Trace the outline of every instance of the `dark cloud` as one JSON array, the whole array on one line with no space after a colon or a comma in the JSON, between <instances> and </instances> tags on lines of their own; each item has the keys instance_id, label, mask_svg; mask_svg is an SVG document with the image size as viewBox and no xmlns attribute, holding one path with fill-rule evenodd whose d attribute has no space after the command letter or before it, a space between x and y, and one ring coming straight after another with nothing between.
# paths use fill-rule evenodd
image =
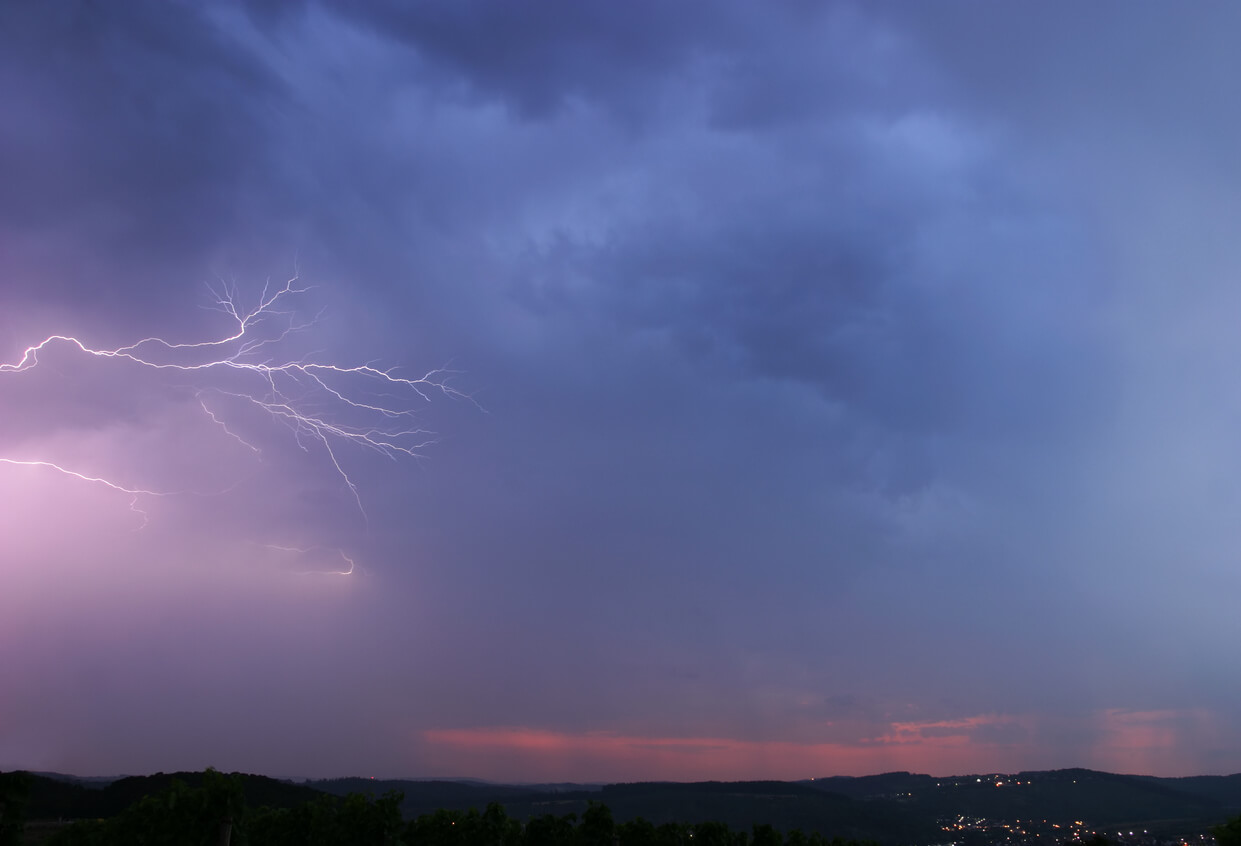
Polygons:
<instances>
[{"instance_id":1,"label":"dark cloud","mask_svg":"<svg viewBox=\"0 0 1241 846\"><path fill-rule=\"evenodd\" d=\"M275 83L255 59L228 42L191 6L133 3L113 14L92 3L73 3L48 12L27 5L9 6L5 13L6 102L14 119L6 123L4 159L9 164L3 212L10 227L94 225L114 239L105 246L132 254L140 237L145 250L176 253L210 239L230 223L245 180L263 169L267 155L255 104L271 94Z\"/></svg>"},{"instance_id":2,"label":"dark cloud","mask_svg":"<svg viewBox=\"0 0 1241 846\"><path fill-rule=\"evenodd\" d=\"M702 52L736 37L741 17L732 5L683 4L676 6L644 1L624 7L555 2L530 9L487 3L432 2L412 6L398 3L334 4L335 11L411 47L429 66L443 68L449 82L462 81L477 97L500 99L520 115L534 119L550 117L576 100L627 114L644 115L651 110L650 96L665 78L685 72Z\"/></svg>"}]
</instances>

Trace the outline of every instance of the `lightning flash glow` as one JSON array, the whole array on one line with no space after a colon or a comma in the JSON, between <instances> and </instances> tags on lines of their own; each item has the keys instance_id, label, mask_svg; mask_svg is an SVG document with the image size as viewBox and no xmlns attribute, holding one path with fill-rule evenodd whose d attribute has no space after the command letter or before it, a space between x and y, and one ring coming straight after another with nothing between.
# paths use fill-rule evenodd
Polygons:
<instances>
[{"instance_id":1,"label":"lightning flash glow","mask_svg":"<svg viewBox=\"0 0 1241 846\"><path fill-rule=\"evenodd\" d=\"M416 456L433 441L431 434L413 424L417 410L435 395L468 398L447 383L453 372L441 368L411 377L368 364L346 365L323 360L317 355L281 356L291 338L311 331L319 320L299 318L296 299L310 291L295 276L278 287L266 285L254 307L244 308L234 284L211 289L212 307L228 317L228 329L215 338L198 341L177 341L151 336L117 348L98 348L70 335L53 334L24 349L17 361L0 362L0 378L37 378L42 357L59 345L78 355L104 359L119 366L174 374L185 380L206 420L225 437L236 441L258 458L262 451L229 415L247 406L284 430L303 451L322 450L366 521L363 499L342 458L342 447L350 446L373 451L391 459ZM144 497L163 497L186 493L217 494L225 492L159 490L41 457L33 458L0 457L0 463L45 469L108 488L130 497L130 508L146 517L139 504ZM354 572L355 564L344 552L333 550L343 565L336 571L343 575ZM301 547L285 546L283 551L304 552Z\"/></svg>"},{"instance_id":2,"label":"lightning flash glow","mask_svg":"<svg viewBox=\"0 0 1241 846\"><path fill-rule=\"evenodd\" d=\"M273 544L265 544L265 548L284 553L294 554L300 558L314 557L326 559L329 565L324 569L306 570L297 571L297 575L338 575L345 576L352 575L356 567L355 561L342 550L334 548L320 547L304 548L280 546ZM337 567L343 569L331 569Z\"/></svg>"},{"instance_id":3,"label":"lightning flash glow","mask_svg":"<svg viewBox=\"0 0 1241 846\"><path fill-rule=\"evenodd\" d=\"M127 487L104 478L91 476L72 470L52 462L44 460L22 460L0 457L0 463L12 465L45 468L76 478L85 482L102 485L118 492L130 495L130 509L142 518L142 528L147 522L147 513L138 506L139 496L165 496L169 493Z\"/></svg>"}]
</instances>

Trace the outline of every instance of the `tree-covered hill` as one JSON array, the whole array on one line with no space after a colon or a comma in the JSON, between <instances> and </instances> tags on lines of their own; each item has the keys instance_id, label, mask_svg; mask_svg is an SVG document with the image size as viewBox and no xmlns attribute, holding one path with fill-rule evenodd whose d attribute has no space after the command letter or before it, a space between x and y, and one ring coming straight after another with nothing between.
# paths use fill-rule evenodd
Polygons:
<instances>
[{"instance_id":1,"label":"tree-covered hill","mask_svg":"<svg viewBox=\"0 0 1241 846\"><path fill-rule=\"evenodd\" d=\"M192 788L201 787L204 777L203 772L181 772L172 774L158 773L147 776L133 776L120 778L100 788L76 781L31 774L26 816L30 819L79 819L102 818L114 816L142 798L168 789L175 778ZM264 776L235 773L247 804L252 806L291 807L321 795L317 790Z\"/></svg>"},{"instance_id":2,"label":"tree-covered hill","mask_svg":"<svg viewBox=\"0 0 1241 846\"><path fill-rule=\"evenodd\" d=\"M1128 776L1079 768L998 775L977 775L943 778L899 772L861 778L829 777L803 783L860 800L902 807L924 818L942 818L957 815L995 819L1087 820L1098 826L1185 827L1216 820L1241 807L1241 777L1231 777L1205 781Z\"/></svg>"},{"instance_id":3,"label":"tree-covered hill","mask_svg":"<svg viewBox=\"0 0 1241 846\"><path fill-rule=\"evenodd\" d=\"M1200 776L1165 778L1142 776L1138 777L1182 792L1198 796L1218 802L1230 811L1241 812L1241 773L1224 776Z\"/></svg>"}]
</instances>

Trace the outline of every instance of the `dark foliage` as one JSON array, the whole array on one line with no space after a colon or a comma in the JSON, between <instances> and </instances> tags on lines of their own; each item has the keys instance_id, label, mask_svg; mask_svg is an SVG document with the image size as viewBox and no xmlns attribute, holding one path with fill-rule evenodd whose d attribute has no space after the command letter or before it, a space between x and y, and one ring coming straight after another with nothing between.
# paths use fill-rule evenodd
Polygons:
<instances>
[{"instance_id":1,"label":"dark foliage","mask_svg":"<svg viewBox=\"0 0 1241 846\"><path fill-rule=\"evenodd\" d=\"M170 778L163 790L143 796L116 815L105 819L83 820L64 828L51 839L53 846L213 846L227 837L232 846L511 846L684 846L698 843L713 846L852 846L852 842L825 839L822 835L791 831L787 838L775 827L767 823L736 831L724 822L666 822L658 826L640 817L617 825L611 809L600 801L590 802L583 813L543 814L522 822L509 816L500 803L490 803L483 812L441 809L405 822L400 813L402 794L392 791L378 798L355 792L344 797L322 794L291 807L247 809L242 776L208 772L194 775L194 786L179 778Z\"/></svg>"},{"instance_id":2,"label":"dark foliage","mask_svg":"<svg viewBox=\"0 0 1241 846\"><path fill-rule=\"evenodd\" d=\"M1241 816L1238 816L1223 824L1217 826L1212 829L1212 833L1215 838L1217 846L1241 846Z\"/></svg>"},{"instance_id":3,"label":"dark foliage","mask_svg":"<svg viewBox=\"0 0 1241 846\"><path fill-rule=\"evenodd\" d=\"M190 788L201 788L208 774L200 772L180 772L172 774L158 773L153 775L121 778L101 787L88 786L76 781L37 775L31 776L30 798L27 816L32 819L94 819L115 816L142 798L169 789L175 780ZM257 775L232 773L239 781L245 803L250 806L292 807L313 799L321 793L308 787Z\"/></svg>"},{"instance_id":4,"label":"dark foliage","mask_svg":"<svg viewBox=\"0 0 1241 846\"><path fill-rule=\"evenodd\" d=\"M191 787L179 779L171 779L165 790L144 796L115 816L105 819L80 821L59 832L51 842L57 846L110 846L122 844L129 846L165 846L170 843L185 846L214 846L224 840L223 829L230 832L234 842L245 843L244 800L240 778L208 770L197 779L199 786Z\"/></svg>"},{"instance_id":5,"label":"dark foliage","mask_svg":"<svg viewBox=\"0 0 1241 846\"><path fill-rule=\"evenodd\" d=\"M27 772L16 772L0 773L0 846L15 846L21 842L25 824L27 807L32 779Z\"/></svg>"}]
</instances>

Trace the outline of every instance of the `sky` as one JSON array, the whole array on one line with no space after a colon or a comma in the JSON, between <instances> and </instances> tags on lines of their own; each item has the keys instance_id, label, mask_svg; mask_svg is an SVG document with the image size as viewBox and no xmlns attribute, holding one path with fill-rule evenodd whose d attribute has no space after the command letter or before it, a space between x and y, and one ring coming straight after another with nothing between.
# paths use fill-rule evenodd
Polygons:
<instances>
[{"instance_id":1,"label":"sky","mask_svg":"<svg viewBox=\"0 0 1241 846\"><path fill-rule=\"evenodd\" d=\"M1241 313L1239 8L1235 3L675 2L288 0L96 3L0 3L0 689L0 767L105 775L214 768L284 776L470 777L517 782L803 778L906 770L942 775L1077 767L1168 776L1241 771L1241 528Z\"/></svg>"}]
</instances>

